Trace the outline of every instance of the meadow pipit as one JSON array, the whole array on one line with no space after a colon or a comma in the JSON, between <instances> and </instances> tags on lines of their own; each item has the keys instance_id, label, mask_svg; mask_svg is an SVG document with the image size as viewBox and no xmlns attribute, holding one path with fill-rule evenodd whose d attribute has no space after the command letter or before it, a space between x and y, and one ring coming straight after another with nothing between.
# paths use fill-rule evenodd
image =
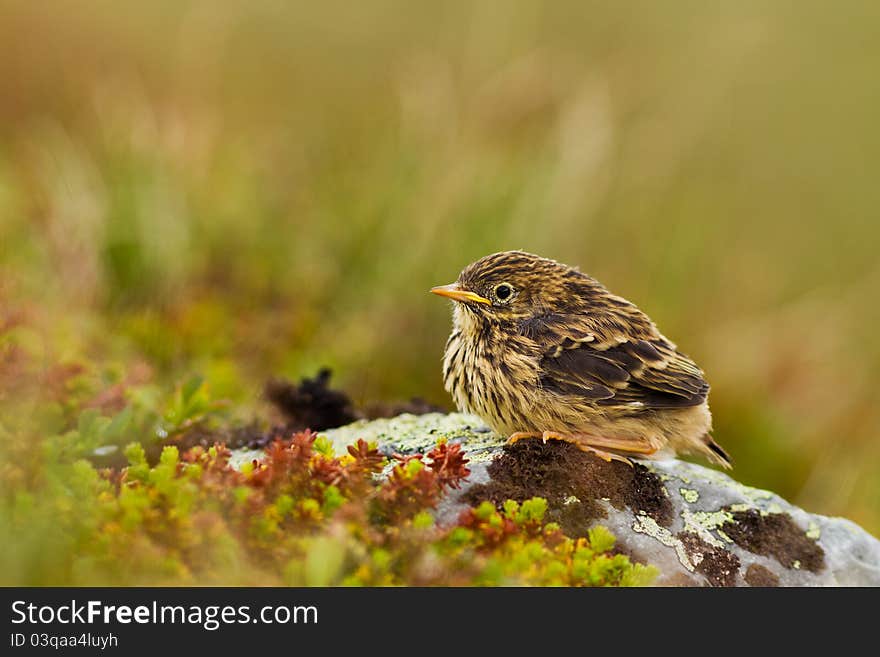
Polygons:
<instances>
[{"instance_id":1,"label":"meadow pipit","mask_svg":"<svg viewBox=\"0 0 880 657\"><path fill-rule=\"evenodd\" d=\"M637 306L611 293L597 281L574 268L519 250L488 255L465 268L455 283L430 290L455 301L452 332L446 345L443 372L445 386L460 410L480 416L496 432L509 436L510 443L526 437L563 440L604 458L628 461L625 456L655 457L680 453L698 453L729 469L730 459L710 435L711 417L707 400L709 387L700 368L660 332L655 325Z\"/></svg>"}]
</instances>

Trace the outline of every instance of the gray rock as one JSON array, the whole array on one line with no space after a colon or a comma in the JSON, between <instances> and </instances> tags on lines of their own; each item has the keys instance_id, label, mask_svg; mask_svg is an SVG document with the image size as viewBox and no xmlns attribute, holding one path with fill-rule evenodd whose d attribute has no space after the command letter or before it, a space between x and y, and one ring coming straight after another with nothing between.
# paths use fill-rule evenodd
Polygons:
<instances>
[{"instance_id":1,"label":"gray rock","mask_svg":"<svg viewBox=\"0 0 880 657\"><path fill-rule=\"evenodd\" d=\"M463 443L472 473L463 489L448 494L435 511L439 524L453 523L462 509L486 499L497 502L510 497L522 499L536 495L549 499L548 519L559 522L568 536L582 535L592 524L606 525L618 539L617 547L632 558L659 567L658 585L771 586L880 586L880 542L849 520L810 514L770 492L744 486L722 472L679 460L637 461L633 467L618 462L608 463L564 443L527 440L505 449L503 438L490 432L477 417L461 414L427 414L355 423L323 433L340 453L359 438L377 442L383 454L425 453L441 438ZM235 454L238 462L251 459L259 453L242 451Z\"/></svg>"}]
</instances>

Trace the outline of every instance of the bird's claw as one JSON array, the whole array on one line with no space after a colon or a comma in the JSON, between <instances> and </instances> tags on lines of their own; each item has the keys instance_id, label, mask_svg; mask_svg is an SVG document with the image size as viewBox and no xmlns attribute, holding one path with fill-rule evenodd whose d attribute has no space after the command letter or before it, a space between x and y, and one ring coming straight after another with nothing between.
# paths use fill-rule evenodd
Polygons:
<instances>
[{"instance_id":1,"label":"bird's claw","mask_svg":"<svg viewBox=\"0 0 880 657\"><path fill-rule=\"evenodd\" d=\"M527 438L540 438L545 445L549 440L557 440L574 444L579 449L585 452L594 454L606 462L619 461L633 467L632 462L627 458L621 455L595 448L584 441L584 438L578 435L566 434L553 431L545 431L541 432L516 432L510 435L506 445L512 445L521 440Z\"/></svg>"},{"instance_id":2,"label":"bird's claw","mask_svg":"<svg viewBox=\"0 0 880 657\"><path fill-rule=\"evenodd\" d=\"M551 439L572 443L579 449L585 452L594 454L603 460L609 463L613 461L620 461L632 467L634 467L631 461L627 458L621 455L595 448L587 443L577 435L572 435L549 431L544 431L541 436L544 443Z\"/></svg>"},{"instance_id":3,"label":"bird's claw","mask_svg":"<svg viewBox=\"0 0 880 657\"><path fill-rule=\"evenodd\" d=\"M538 437L542 434L535 432L515 432L509 436L506 445L512 445L521 440L525 438L531 438Z\"/></svg>"}]
</instances>

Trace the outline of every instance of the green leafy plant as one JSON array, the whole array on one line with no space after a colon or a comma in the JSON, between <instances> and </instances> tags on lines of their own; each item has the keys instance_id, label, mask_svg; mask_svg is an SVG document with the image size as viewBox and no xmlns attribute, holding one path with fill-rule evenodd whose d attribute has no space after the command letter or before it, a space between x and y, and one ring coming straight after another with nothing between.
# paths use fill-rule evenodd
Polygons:
<instances>
[{"instance_id":1,"label":"green leafy plant","mask_svg":"<svg viewBox=\"0 0 880 657\"><path fill-rule=\"evenodd\" d=\"M193 428L205 423L228 405L222 401L213 399L210 394L206 383L203 377L194 375L178 386L163 416L163 421L159 430L164 436L171 435L179 435Z\"/></svg>"},{"instance_id":2,"label":"green leafy plant","mask_svg":"<svg viewBox=\"0 0 880 657\"><path fill-rule=\"evenodd\" d=\"M648 583L655 571L611 552L614 540L606 530L596 529L585 539L566 538L555 524L543 522L547 503L539 497L519 504L508 500L500 510L487 503L464 512L454 527L436 527L430 512L445 490L459 486L469 471L460 445L441 442L425 455L398 456L390 463L362 439L338 456L312 432L301 432L270 444L264 456L236 469L229 465L230 452L224 446L194 447L181 454L175 446L165 446L157 463L150 466L143 446L133 442L124 451L129 464L120 470L98 470L82 459L49 470L41 488L26 494L19 491L5 500L4 529L27 535L36 515L41 536L50 535L49 549L4 555L8 583L96 584L279 583L302 585L635 585ZM84 421L83 435L106 432L117 419L105 423L89 415ZM35 581L27 573L41 573ZM378 476L388 466L388 477Z\"/></svg>"}]
</instances>

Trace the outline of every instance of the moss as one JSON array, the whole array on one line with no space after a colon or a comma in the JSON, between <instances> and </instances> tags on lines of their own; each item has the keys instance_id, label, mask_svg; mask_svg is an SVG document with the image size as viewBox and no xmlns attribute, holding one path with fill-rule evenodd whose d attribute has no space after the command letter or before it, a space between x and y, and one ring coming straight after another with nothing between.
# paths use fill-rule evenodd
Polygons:
<instances>
[{"instance_id":1,"label":"moss","mask_svg":"<svg viewBox=\"0 0 880 657\"><path fill-rule=\"evenodd\" d=\"M595 521L606 517L605 502L617 509L630 508L633 512L647 515L663 526L670 526L673 516L673 508L661 478L638 462L632 466L616 461L607 462L570 444L554 441L546 443L536 440L528 440L505 447L503 453L487 467L491 482L471 487L464 499L473 504L487 499L497 504L507 498L521 500L537 495L545 496L550 503L550 516L553 521L558 522L569 535L584 536Z\"/></svg>"},{"instance_id":2,"label":"moss","mask_svg":"<svg viewBox=\"0 0 880 657\"><path fill-rule=\"evenodd\" d=\"M766 567L759 564L751 564L747 569L743 579L752 587L775 587L779 586L780 581L778 576Z\"/></svg>"},{"instance_id":3,"label":"moss","mask_svg":"<svg viewBox=\"0 0 880 657\"><path fill-rule=\"evenodd\" d=\"M825 566L824 550L786 513L769 513L763 514L754 509L731 512L731 520L724 528L725 533L740 547L756 554L772 557L787 568L798 569L803 568L813 573L821 571Z\"/></svg>"},{"instance_id":4,"label":"moss","mask_svg":"<svg viewBox=\"0 0 880 657\"><path fill-rule=\"evenodd\" d=\"M716 587L731 587L736 585L736 577L740 568L740 560L736 555L723 548L711 545L694 533L690 532L680 532L677 536L688 555L690 561L696 571L706 577L709 584Z\"/></svg>"}]
</instances>

